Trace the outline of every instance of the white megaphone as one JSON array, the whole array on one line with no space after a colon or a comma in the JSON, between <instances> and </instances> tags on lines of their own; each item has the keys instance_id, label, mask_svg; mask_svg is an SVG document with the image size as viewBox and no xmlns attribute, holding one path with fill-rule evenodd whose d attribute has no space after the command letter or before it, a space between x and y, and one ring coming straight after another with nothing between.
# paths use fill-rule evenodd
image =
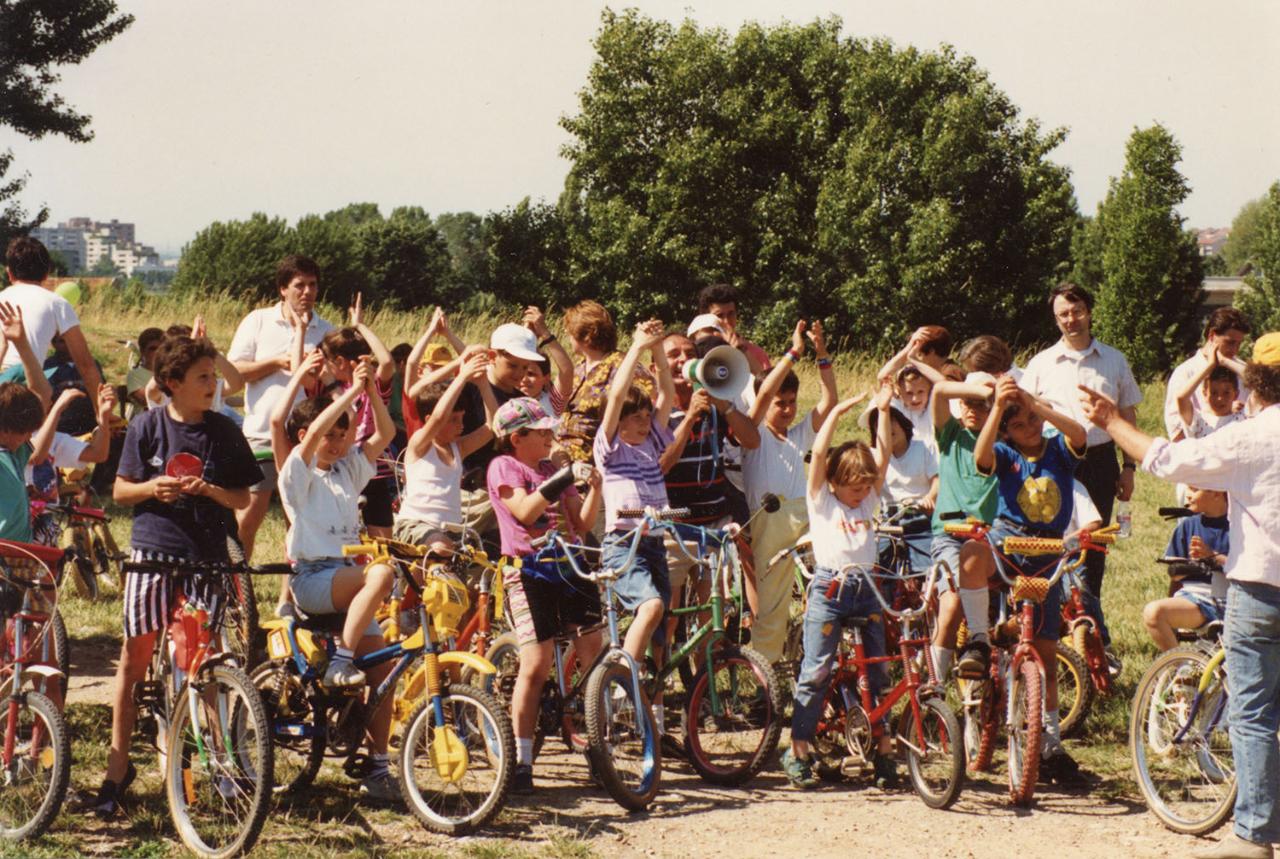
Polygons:
<instances>
[{"instance_id":1,"label":"white megaphone","mask_svg":"<svg viewBox=\"0 0 1280 859\"><path fill-rule=\"evenodd\" d=\"M703 358L690 360L683 365L683 375L695 388L702 387L715 399L735 401L743 392L751 379L749 363L746 358L736 347L723 345L711 349Z\"/></svg>"}]
</instances>

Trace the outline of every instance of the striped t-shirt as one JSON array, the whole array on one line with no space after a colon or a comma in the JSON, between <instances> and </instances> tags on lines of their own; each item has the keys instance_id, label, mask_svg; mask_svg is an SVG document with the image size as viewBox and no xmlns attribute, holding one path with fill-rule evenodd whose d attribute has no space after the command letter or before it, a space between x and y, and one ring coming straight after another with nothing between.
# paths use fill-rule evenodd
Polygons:
<instances>
[{"instance_id":1,"label":"striped t-shirt","mask_svg":"<svg viewBox=\"0 0 1280 859\"><path fill-rule=\"evenodd\" d=\"M606 532L630 529L638 523L635 519L619 519L615 514L618 509L642 509L648 506L659 508L668 506L667 489L659 463L660 456L674 438L669 429L653 421L649 433L640 445L627 444L616 431L612 440L605 434L603 426L597 430L593 446L593 456L603 475L603 496L605 511Z\"/></svg>"},{"instance_id":2,"label":"striped t-shirt","mask_svg":"<svg viewBox=\"0 0 1280 859\"><path fill-rule=\"evenodd\" d=\"M692 515L681 521L701 525L715 523L729 515L726 488L728 484L723 465L723 453L727 436L727 421L716 409L711 409L701 417L693 427L681 457L667 473L665 479L668 498L672 506L689 509ZM671 413L670 424L673 431L684 418L684 413L678 410Z\"/></svg>"}]
</instances>

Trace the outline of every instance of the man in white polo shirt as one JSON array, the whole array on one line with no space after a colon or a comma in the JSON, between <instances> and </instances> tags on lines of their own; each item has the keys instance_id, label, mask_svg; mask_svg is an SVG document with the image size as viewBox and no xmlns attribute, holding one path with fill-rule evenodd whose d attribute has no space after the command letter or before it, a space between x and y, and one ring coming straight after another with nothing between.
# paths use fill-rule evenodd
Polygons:
<instances>
[{"instance_id":1,"label":"man in white polo shirt","mask_svg":"<svg viewBox=\"0 0 1280 859\"><path fill-rule=\"evenodd\" d=\"M251 505L237 514L239 532L247 561L252 557L256 534L267 511L278 478L271 454L269 420L272 409L289 381L291 370L290 355L295 333L290 314L305 324L304 340L307 351L318 347L320 340L334 327L313 313L317 297L319 268L313 260L300 255L288 255L277 265L276 282L282 300L270 306L251 311L237 328L227 355L246 380L243 433L254 451L264 475L263 480L251 488Z\"/></svg>"}]
</instances>

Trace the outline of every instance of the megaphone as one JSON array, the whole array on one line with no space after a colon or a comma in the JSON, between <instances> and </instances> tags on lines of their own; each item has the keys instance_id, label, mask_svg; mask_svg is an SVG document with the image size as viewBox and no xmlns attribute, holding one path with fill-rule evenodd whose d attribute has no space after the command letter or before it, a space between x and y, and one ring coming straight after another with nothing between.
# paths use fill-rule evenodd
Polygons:
<instances>
[{"instance_id":1,"label":"megaphone","mask_svg":"<svg viewBox=\"0 0 1280 859\"><path fill-rule=\"evenodd\" d=\"M723 345L711 349L703 358L690 360L683 365L683 375L695 388L702 387L714 398L735 401L743 392L751 379L749 363L746 358L736 347Z\"/></svg>"}]
</instances>

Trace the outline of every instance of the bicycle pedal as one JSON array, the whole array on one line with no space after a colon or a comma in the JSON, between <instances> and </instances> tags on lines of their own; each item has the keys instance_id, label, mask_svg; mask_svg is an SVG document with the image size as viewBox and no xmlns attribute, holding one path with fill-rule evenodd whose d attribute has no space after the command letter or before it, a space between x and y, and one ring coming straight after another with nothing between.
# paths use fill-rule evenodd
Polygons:
<instances>
[{"instance_id":1,"label":"bicycle pedal","mask_svg":"<svg viewBox=\"0 0 1280 859\"><path fill-rule=\"evenodd\" d=\"M860 757L849 756L842 760L839 768L842 775L847 776L862 776L875 770L871 763Z\"/></svg>"},{"instance_id":2,"label":"bicycle pedal","mask_svg":"<svg viewBox=\"0 0 1280 859\"><path fill-rule=\"evenodd\" d=\"M136 706L140 708L155 708L161 705L163 698L163 686L161 681L141 681L135 684L133 692L133 699Z\"/></svg>"}]
</instances>

